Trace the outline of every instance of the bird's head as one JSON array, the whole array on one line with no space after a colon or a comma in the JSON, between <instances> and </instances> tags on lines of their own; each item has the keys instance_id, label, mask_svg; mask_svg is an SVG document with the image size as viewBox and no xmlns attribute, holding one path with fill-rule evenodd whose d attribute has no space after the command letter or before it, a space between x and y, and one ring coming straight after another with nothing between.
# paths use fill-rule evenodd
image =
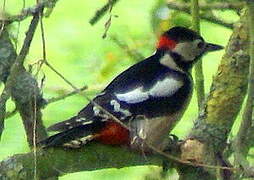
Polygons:
<instances>
[{"instance_id":1,"label":"bird's head","mask_svg":"<svg viewBox=\"0 0 254 180\"><path fill-rule=\"evenodd\" d=\"M180 60L183 61L182 63L192 64L204 54L208 52L210 52L223 49L223 47L222 46L206 42L200 35L193 31L189 29L182 27L174 27L162 34L158 42L157 46L157 50L159 51L172 53L179 57L181 57Z\"/></svg>"}]
</instances>

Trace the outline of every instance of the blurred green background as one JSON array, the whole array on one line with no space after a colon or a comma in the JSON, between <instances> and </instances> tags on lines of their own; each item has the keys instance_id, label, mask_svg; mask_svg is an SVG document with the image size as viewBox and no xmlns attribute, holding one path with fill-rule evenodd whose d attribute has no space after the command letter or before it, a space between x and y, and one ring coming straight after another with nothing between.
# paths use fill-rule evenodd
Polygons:
<instances>
[{"instance_id":1,"label":"blurred green background","mask_svg":"<svg viewBox=\"0 0 254 180\"><path fill-rule=\"evenodd\" d=\"M131 52L135 51L145 57L147 57L155 51L156 37L159 33L169 26L178 25L190 25L190 17L186 14L167 9L162 0L139 0L119 1L112 10L112 15L118 15L112 18L111 26L105 39L101 38L105 30L104 24L110 18L108 13L94 26L89 25L89 21L97 9L103 6L108 0L92 0L88 1L80 0L73 1L65 0L59 0L50 17L43 20L44 24L46 41L47 57L48 61L70 81L77 87L81 87L87 84L89 88L87 94L91 97L97 93L114 77L119 73L141 59L136 59L127 55L126 50L118 46L111 38L116 37L121 42L128 45ZM29 151L23 126L18 114L6 120L5 124L5 128L0 145L0 160L17 153L24 153ZM144 176L154 171L157 167L132 167L130 168L102 170L91 172L85 172L69 174L61 177L60 180L75 179L144 179ZM46 126L66 119L76 114L87 102L83 96L77 95L49 105L43 110L43 120ZM44 65L37 80L40 81L44 73L46 77L43 92L45 98L56 97L72 90L72 88ZM201 27L201 33L206 40L210 42L220 44L225 46L231 33L231 30L202 20ZM196 97L193 96L192 101L184 117L174 130L173 133L182 138L187 134L197 116L197 110ZM223 53L222 51L206 55L203 59L203 63L205 75L205 83L206 93L208 93L211 81ZM27 66L34 63L42 58L42 47L40 29L38 27L27 61ZM17 23L12 26L13 36L18 38L17 49L21 47L24 34L27 29L30 20L29 18L19 24ZM22 1L14 0L6 0L6 11L11 14L18 14L23 6ZM216 11L217 14L231 20L235 20L239 17L231 11ZM31 0L25 0L25 8L31 5L35 2ZM8 105L9 112L13 109L13 103L9 100ZM34 65L32 70L36 71L36 66Z\"/></svg>"}]
</instances>

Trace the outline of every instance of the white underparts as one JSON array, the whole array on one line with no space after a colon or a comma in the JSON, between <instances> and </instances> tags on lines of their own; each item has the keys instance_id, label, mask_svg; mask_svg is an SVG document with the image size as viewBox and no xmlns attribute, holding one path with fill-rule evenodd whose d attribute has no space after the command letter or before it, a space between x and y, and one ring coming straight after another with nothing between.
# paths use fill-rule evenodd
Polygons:
<instances>
[{"instance_id":1,"label":"white underparts","mask_svg":"<svg viewBox=\"0 0 254 180\"><path fill-rule=\"evenodd\" d=\"M121 101L123 101L131 104L136 103L142 102L148 99L149 99L150 96L155 97L168 97L174 94L180 88L183 86L183 82L174 78L170 77L167 77L163 79L154 84L154 86L149 89L145 91L143 87L141 87L141 86L137 88L132 90L132 91L120 94L115 94L117 98Z\"/></svg>"}]
</instances>

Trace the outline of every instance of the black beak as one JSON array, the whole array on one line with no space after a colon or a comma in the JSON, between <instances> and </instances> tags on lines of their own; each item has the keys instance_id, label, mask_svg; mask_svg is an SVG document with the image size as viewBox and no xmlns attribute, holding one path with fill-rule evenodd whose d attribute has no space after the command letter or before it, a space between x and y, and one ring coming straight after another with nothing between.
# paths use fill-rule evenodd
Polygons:
<instances>
[{"instance_id":1,"label":"black beak","mask_svg":"<svg viewBox=\"0 0 254 180\"><path fill-rule=\"evenodd\" d=\"M223 46L218 45L210 43L207 43L206 46L206 52L208 52L220 50L224 48Z\"/></svg>"}]
</instances>

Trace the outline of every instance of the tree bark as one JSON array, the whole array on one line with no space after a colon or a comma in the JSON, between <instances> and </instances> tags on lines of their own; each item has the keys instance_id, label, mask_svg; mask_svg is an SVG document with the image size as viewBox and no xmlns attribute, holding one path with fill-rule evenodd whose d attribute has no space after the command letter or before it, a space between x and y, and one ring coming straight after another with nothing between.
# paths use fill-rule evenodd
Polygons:
<instances>
[{"instance_id":1,"label":"tree bark","mask_svg":"<svg viewBox=\"0 0 254 180\"><path fill-rule=\"evenodd\" d=\"M201 157L197 157L193 159L190 156L190 159L195 160L199 159L206 164L217 165L221 165L220 158L217 156L222 153L226 146L228 135L241 108L247 89L247 81L249 62L249 56L248 49L249 45L248 40L248 35L246 19L246 13L245 13L235 27L232 35L226 48L226 52L222 59L221 63L215 76L214 76L211 88L203 110L196 121L188 139L192 140L192 139L196 140L196 144L201 142L200 150L196 149L196 151L201 151ZM196 176L196 179L203 178L204 173L201 173L194 168L180 168L179 170L183 176L182 179L189 179L184 175L188 174L192 174ZM210 179L213 179L216 174L216 169L209 169L207 172L212 175ZM181 146L186 146L189 142L188 140ZM187 149L185 149L186 154L192 149Z\"/></svg>"},{"instance_id":2,"label":"tree bark","mask_svg":"<svg viewBox=\"0 0 254 180\"><path fill-rule=\"evenodd\" d=\"M115 147L94 143L90 143L90 144L80 149L74 149L52 148L38 151L36 158L37 163L35 164L34 153L21 154L15 155L5 160L0 163L0 179L13 180L22 180L33 179L34 177L35 167L37 172L37 179L46 179L51 177L60 176L69 173L83 171L89 171L108 168L119 168L131 166L146 165L156 165L160 166L162 163L161 157L153 155L154 156L144 156L140 154L131 151L126 148L120 147Z\"/></svg>"}]
</instances>

